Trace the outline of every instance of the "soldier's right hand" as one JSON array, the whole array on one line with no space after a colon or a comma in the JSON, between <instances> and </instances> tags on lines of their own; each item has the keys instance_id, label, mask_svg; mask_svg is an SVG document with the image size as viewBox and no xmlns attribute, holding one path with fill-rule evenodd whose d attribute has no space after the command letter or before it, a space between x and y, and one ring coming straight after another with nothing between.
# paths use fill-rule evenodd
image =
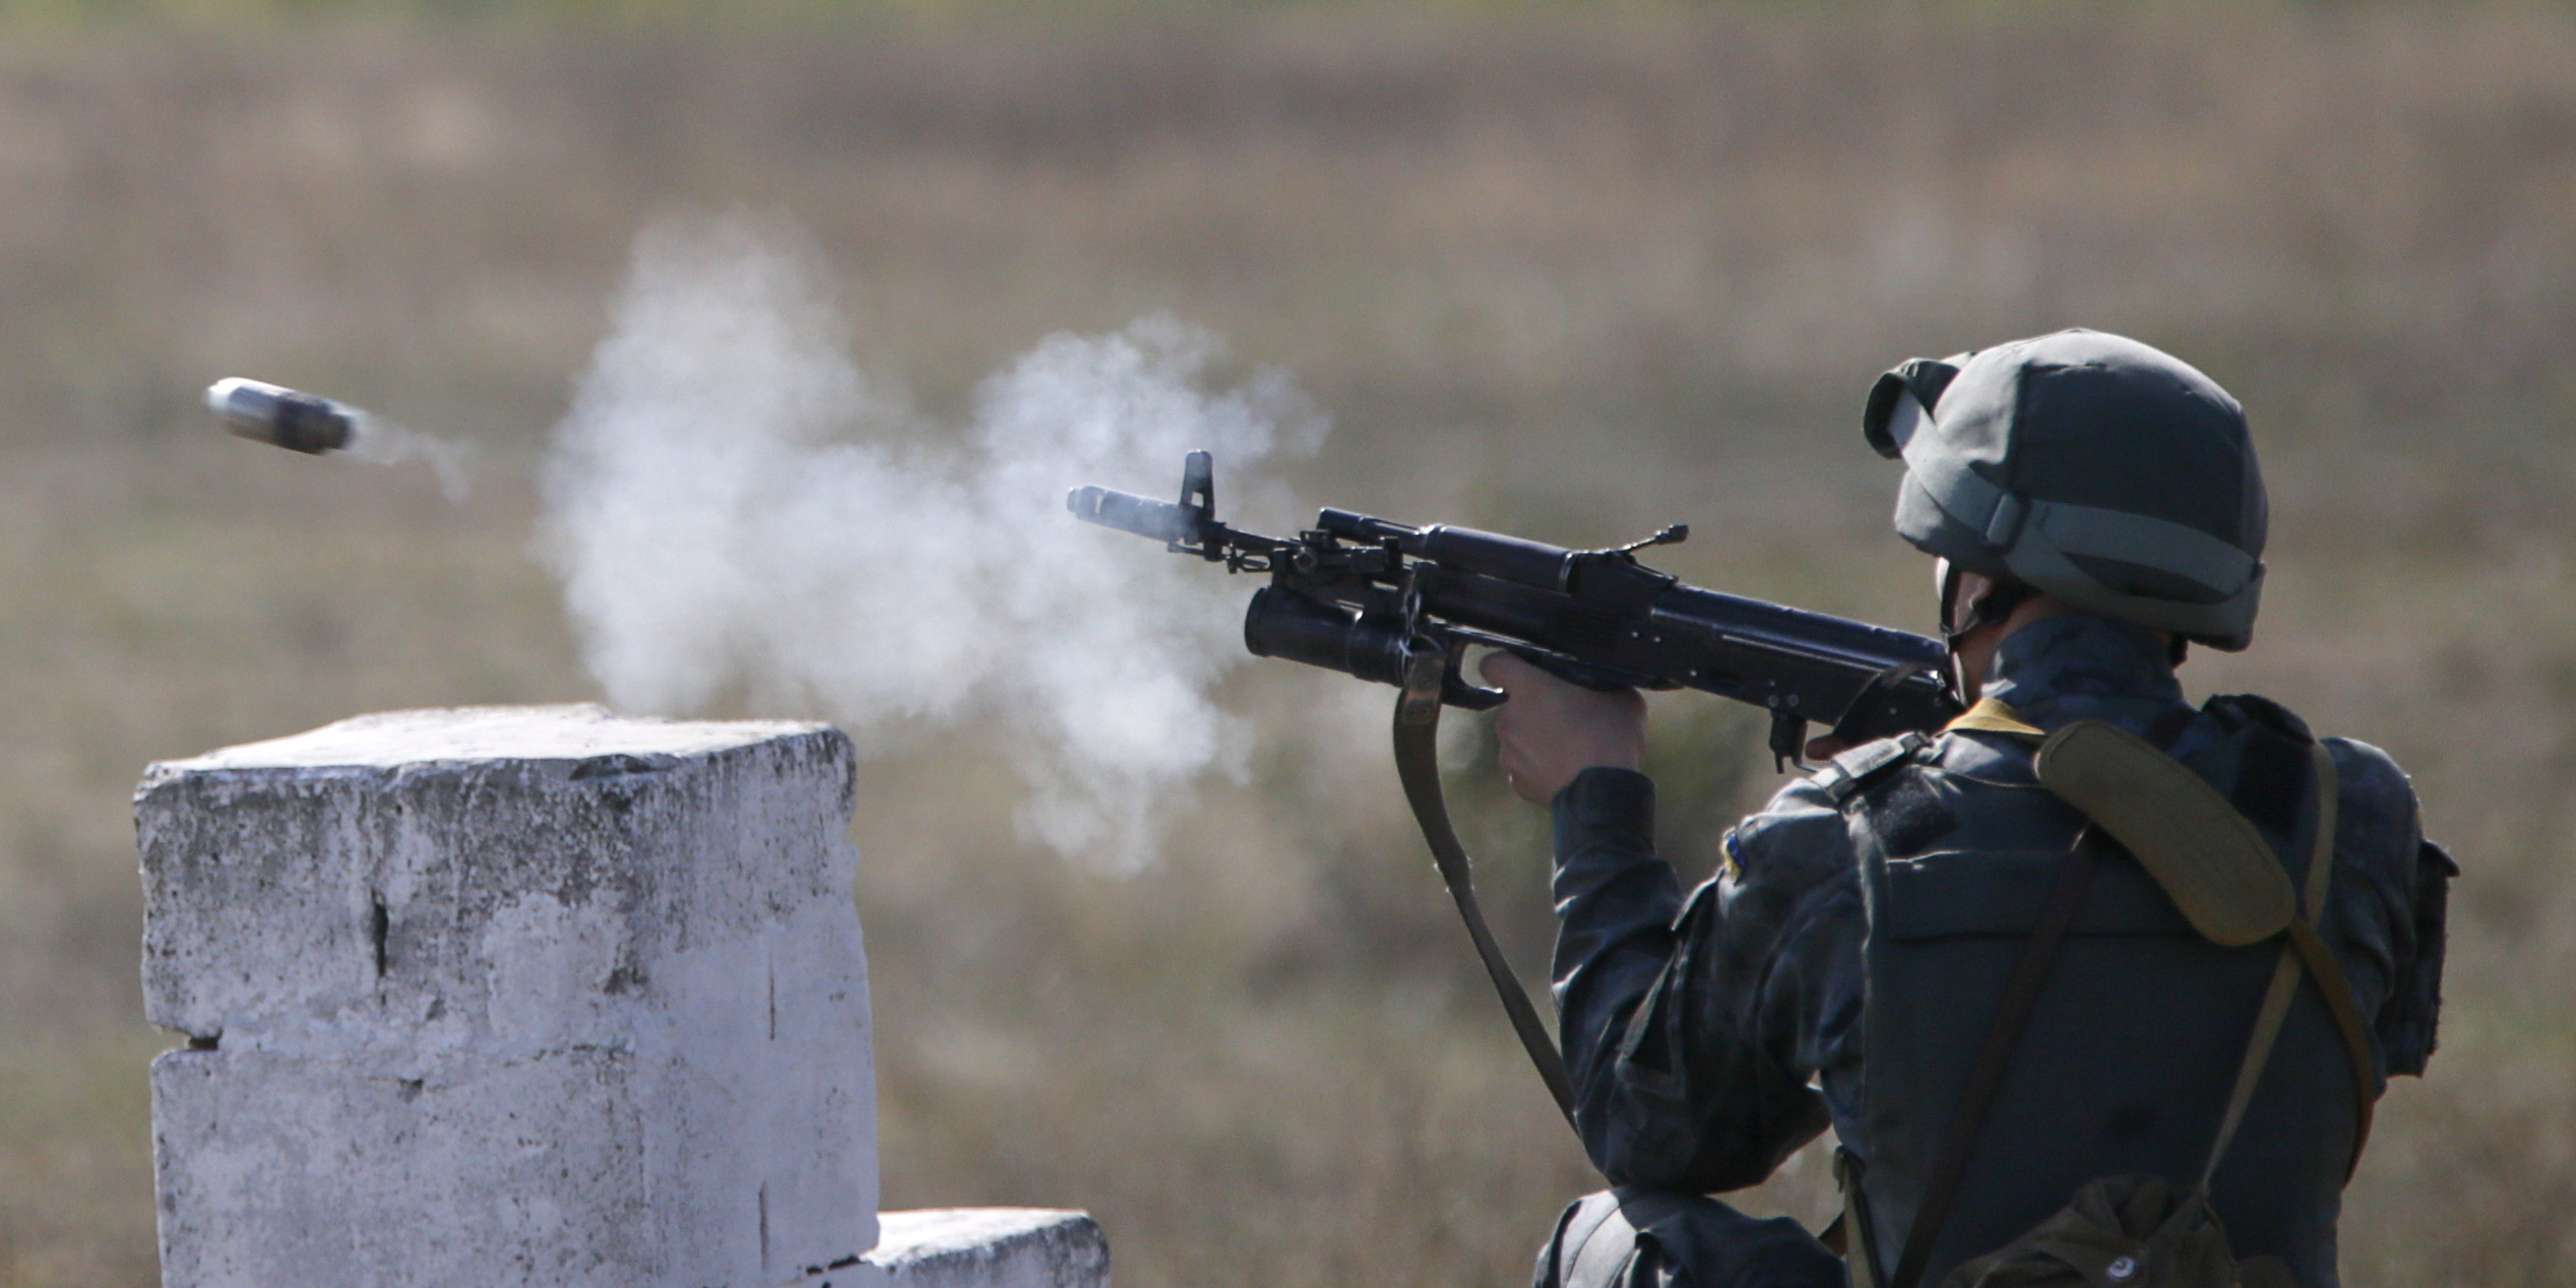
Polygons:
<instances>
[{"instance_id":1,"label":"soldier's right hand","mask_svg":"<svg viewBox=\"0 0 2576 1288\"><path fill-rule=\"evenodd\" d=\"M1594 767L1639 768L1644 752L1646 713L1643 697L1633 690L1598 691L1567 682L1510 653L1497 651L1484 657L1479 669L1485 680L1509 695L1496 714L1495 729L1499 746L1499 764L1513 791L1523 799L1544 806L1583 770Z\"/></svg>"}]
</instances>

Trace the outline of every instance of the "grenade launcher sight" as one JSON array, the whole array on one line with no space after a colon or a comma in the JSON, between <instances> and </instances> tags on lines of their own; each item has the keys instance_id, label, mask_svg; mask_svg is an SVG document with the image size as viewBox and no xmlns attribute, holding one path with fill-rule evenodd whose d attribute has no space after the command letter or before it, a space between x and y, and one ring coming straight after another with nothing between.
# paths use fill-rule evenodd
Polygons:
<instances>
[{"instance_id":1,"label":"grenade launcher sight","mask_svg":"<svg viewBox=\"0 0 2576 1288\"><path fill-rule=\"evenodd\" d=\"M1177 505L1091 485L1072 490L1067 505L1080 519L1163 541L1169 550L1224 565L1229 572L1269 573L1270 583L1254 593L1244 625L1248 650L1400 686L1417 658L1432 650L1445 659L1440 699L1450 705L1484 711L1504 696L1463 679L1458 664L1471 644L1506 649L1572 682L1596 688L1697 689L1760 707L1772 717L1769 749L1783 764L1799 760L1810 721L1827 724L1835 738L1851 743L1941 726L1959 710L1944 677L1945 649L1930 638L1687 585L1638 561L1638 549L1682 541L1688 528L1677 525L1626 547L1575 551L1506 535L1444 525L1416 527L1338 509L1323 509L1313 528L1287 539L1234 530L1216 520L1211 456L1189 453Z\"/></svg>"}]
</instances>

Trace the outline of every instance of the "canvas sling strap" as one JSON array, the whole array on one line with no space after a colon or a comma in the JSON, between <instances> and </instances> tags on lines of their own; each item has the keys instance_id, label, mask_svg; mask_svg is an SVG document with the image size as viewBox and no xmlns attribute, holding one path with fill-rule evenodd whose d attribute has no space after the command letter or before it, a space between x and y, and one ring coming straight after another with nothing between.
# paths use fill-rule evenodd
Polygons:
<instances>
[{"instance_id":1,"label":"canvas sling strap","mask_svg":"<svg viewBox=\"0 0 2576 1288\"><path fill-rule=\"evenodd\" d=\"M1451 660L1436 646L1409 650L1393 724L1394 757L1402 787L1442 878L1515 1031L1570 1126L1574 1126L1575 1090L1559 1049L1491 933L1474 890L1471 863L1450 822L1438 768L1438 724Z\"/></svg>"},{"instance_id":2,"label":"canvas sling strap","mask_svg":"<svg viewBox=\"0 0 2576 1288\"><path fill-rule=\"evenodd\" d=\"M1953 1206L1980 1128L2053 966L2060 945L2098 866L2091 840L2096 831L2107 833L2142 864L2201 935L2226 946L2245 946L2278 936L2286 939L2253 1027L2218 1133L2194 1190L2149 1241L2165 1243L2186 1233L2253 1097L2304 972L2316 980L2352 1061L2358 1119L2353 1160L2367 1139L2376 1076L2367 1034L2343 971L2315 927L2328 894L2339 792L2336 768L2323 743L2311 743L2317 798L2314 841L2303 900L2254 826L2205 780L2146 740L2099 721L2077 721L2049 735L1998 702L1979 702L1948 727L2000 734L2040 744L2035 764L2042 784L2083 813L2088 821L2013 972L1926 1181L1923 1196L1887 1288L1916 1288ZM1865 1248L1852 1259L1859 1284L1873 1279L1875 1267ZM2180 729L2157 729L2165 742Z\"/></svg>"}]
</instances>

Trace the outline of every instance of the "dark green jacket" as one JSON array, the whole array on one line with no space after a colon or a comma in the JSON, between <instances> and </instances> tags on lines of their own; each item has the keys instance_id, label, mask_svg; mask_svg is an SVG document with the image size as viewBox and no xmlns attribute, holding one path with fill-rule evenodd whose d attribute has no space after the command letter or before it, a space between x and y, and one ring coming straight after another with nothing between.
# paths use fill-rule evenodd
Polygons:
<instances>
[{"instance_id":1,"label":"dark green jacket","mask_svg":"<svg viewBox=\"0 0 2576 1288\"><path fill-rule=\"evenodd\" d=\"M2074 816L2032 785L2028 746L2000 736L1954 732L1860 781L1832 769L1792 785L1727 836L1728 869L1684 902L1671 868L1653 854L1651 782L1625 771L1589 770L1557 799L1559 939L1555 976L1565 1052L1581 1092L1578 1122L1593 1160L1615 1183L1714 1193L1752 1185L1828 1125L1872 1169L1882 1258L1891 1261L1911 1215L1912 1185L1990 1011L2014 938L2018 853L2062 853ZM2113 856L2067 956L2070 969L2033 1026L1989 1141L2044 1122L2055 1134L1984 1149L1933 1269L2001 1244L2064 1202L2074 1181L2113 1171L2195 1174L2271 959L2258 949L2221 961L2180 942L2189 932L2126 856ZM2420 1074L2434 1043L2448 858L2421 840L2412 788L2381 752L2330 739L2342 780L2335 880L2324 927L2373 1026L2379 1074ZM2332 1222L2349 1149L2350 1077L2313 996L2302 1003L2216 1195L2240 1255L2282 1254L2311 1288L2333 1285ZM2074 616L2039 621L2005 641L1987 691L2044 729L2092 717L2144 734L2183 703L2155 636L2109 619ZM2302 874L2307 775L2304 726L2261 699L2213 699L2170 748L2231 796ZM1872 885L1881 910L1900 904L1878 956L1942 946L1919 970L1930 989L1901 999L1904 1015L1869 1024ZM1908 893L1891 904L1885 859L1899 860Z\"/></svg>"}]
</instances>

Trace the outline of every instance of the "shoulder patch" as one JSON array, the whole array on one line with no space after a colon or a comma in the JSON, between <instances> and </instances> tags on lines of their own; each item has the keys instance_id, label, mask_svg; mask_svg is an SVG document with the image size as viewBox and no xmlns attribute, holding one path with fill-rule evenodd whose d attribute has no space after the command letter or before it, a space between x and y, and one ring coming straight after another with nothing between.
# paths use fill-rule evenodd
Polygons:
<instances>
[{"instance_id":1,"label":"shoulder patch","mask_svg":"<svg viewBox=\"0 0 2576 1288\"><path fill-rule=\"evenodd\" d=\"M1931 741L1923 733L1913 732L1894 738L1879 740L1847 751L1831 760L1813 775L1810 781L1837 805L1841 805L1870 781L1891 768L1908 760Z\"/></svg>"}]
</instances>

